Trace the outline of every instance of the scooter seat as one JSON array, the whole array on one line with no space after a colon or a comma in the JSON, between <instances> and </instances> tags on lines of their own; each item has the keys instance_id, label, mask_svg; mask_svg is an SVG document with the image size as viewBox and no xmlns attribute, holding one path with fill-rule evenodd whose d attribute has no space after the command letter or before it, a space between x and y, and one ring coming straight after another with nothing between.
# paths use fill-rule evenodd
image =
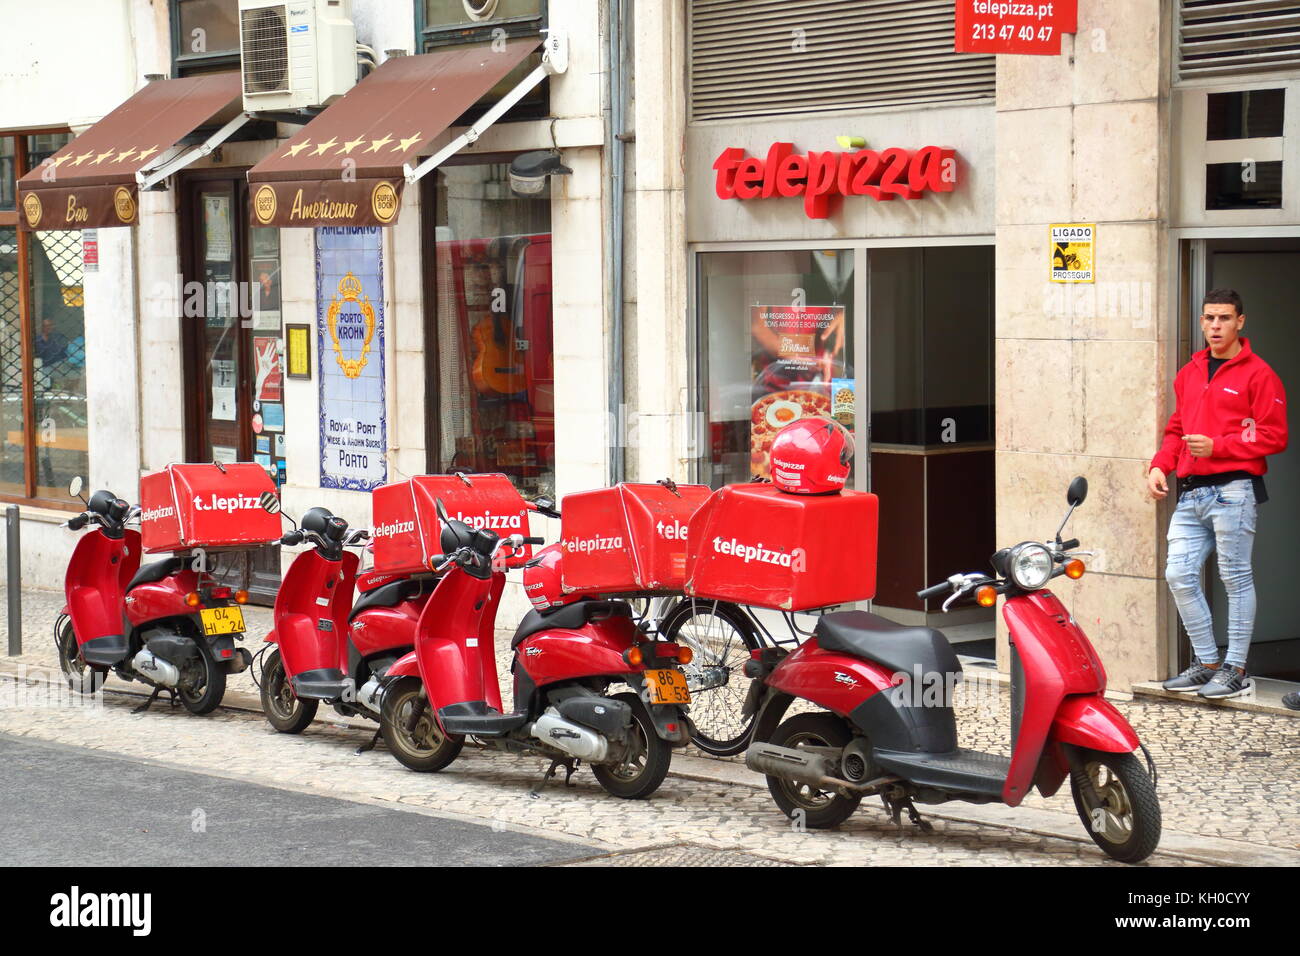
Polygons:
<instances>
[{"instance_id":1,"label":"scooter seat","mask_svg":"<svg viewBox=\"0 0 1300 956\"><path fill-rule=\"evenodd\" d=\"M631 607L625 601L597 600L584 599L543 613L533 610L528 612L518 627L511 643L512 650L534 633L552 628L576 630L581 628L594 618L613 616L633 617Z\"/></svg>"},{"instance_id":2,"label":"scooter seat","mask_svg":"<svg viewBox=\"0 0 1300 956\"><path fill-rule=\"evenodd\" d=\"M862 611L832 612L821 617L815 627L814 634L820 647L826 650L844 653L877 663L892 673L916 674L918 668L923 675L961 673L962 668L953 649L941 632L933 628L902 626L871 613Z\"/></svg>"},{"instance_id":3,"label":"scooter seat","mask_svg":"<svg viewBox=\"0 0 1300 956\"><path fill-rule=\"evenodd\" d=\"M381 586L358 597L348 617L349 623L365 610L378 607L393 607L419 596L426 589L431 590L436 582L432 575L422 575L418 577L400 579Z\"/></svg>"},{"instance_id":4,"label":"scooter seat","mask_svg":"<svg viewBox=\"0 0 1300 956\"><path fill-rule=\"evenodd\" d=\"M140 566L137 572L127 586L127 592L140 585L159 582L184 570L190 564L191 559L187 557L172 557Z\"/></svg>"},{"instance_id":5,"label":"scooter seat","mask_svg":"<svg viewBox=\"0 0 1300 956\"><path fill-rule=\"evenodd\" d=\"M439 710L438 717L447 734L493 737L502 736L523 725L527 719L527 712L503 714L490 707L483 701L473 701L450 705Z\"/></svg>"}]
</instances>

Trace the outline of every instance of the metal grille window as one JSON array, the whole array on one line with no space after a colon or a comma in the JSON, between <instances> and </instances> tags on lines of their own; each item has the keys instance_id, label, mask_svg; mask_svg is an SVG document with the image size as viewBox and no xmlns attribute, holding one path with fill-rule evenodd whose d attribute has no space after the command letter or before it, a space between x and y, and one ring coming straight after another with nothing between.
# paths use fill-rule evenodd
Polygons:
<instances>
[{"instance_id":1,"label":"metal grille window","mask_svg":"<svg viewBox=\"0 0 1300 956\"><path fill-rule=\"evenodd\" d=\"M81 231L18 232L16 210L0 208L0 498L32 500L67 508L66 489L71 477L88 473L82 237ZM2 175L13 178L0 189L0 194L12 195L16 179L70 141L70 134L0 135L0 154L12 158Z\"/></svg>"},{"instance_id":2,"label":"metal grille window","mask_svg":"<svg viewBox=\"0 0 1300 956\"><path fill-rule=\"evenodd\" d=\"M833 110L992 98L995 93L995 57L954 52L954 4L949 0L689 0L690 110L692 120L724 119L758 115L814 113Z\"/></svg>"},{"instance_id":3,"label":"metal grille window","mask_svg":"<svg viewBox=\"0 0 1300 956\"><path fill-rule=\"evenodd\" d=\"M1179 7L1178 40L1178 75L1181 80L1237 76L1300 70L1300 3L1277 0L1181 0Z\"/></svg>"}]
</instances>

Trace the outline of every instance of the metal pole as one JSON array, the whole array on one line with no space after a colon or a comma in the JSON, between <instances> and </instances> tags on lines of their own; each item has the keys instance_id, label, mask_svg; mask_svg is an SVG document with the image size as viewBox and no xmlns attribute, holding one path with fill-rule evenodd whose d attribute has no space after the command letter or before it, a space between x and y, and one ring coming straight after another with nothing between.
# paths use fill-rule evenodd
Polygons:
<instances>
[{"instance_id":1,"label":"metal pole","mask_svg":"<svg viewBox=\"0 0 1300 956\"><path fill-rule=\"evenodd\" d=\"M22 654L21 570L20 533L19 510L18 505L9 505L6 509L8 628L8 656L17 656Z\"/></svg>"}]
</instances>

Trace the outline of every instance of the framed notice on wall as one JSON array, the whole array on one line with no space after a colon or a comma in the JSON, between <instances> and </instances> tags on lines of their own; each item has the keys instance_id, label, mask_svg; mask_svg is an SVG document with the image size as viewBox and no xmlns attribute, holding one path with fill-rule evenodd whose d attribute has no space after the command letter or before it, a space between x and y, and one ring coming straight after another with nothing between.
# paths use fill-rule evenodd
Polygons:
<instances>
[{"instance_id":1,"label":"framed notice on wall","mask_svg":"<svg viewBox=\"0 0 1300 956\"><path fill-rule=\"evenodd\" d=\"M311 346L310 327L305 324L286 324L284 328L286 353L285 362L285 376L292 379L311 379Z\"/></svg>"},{"instance_id":2,"label":"framed notice on wall","mask_svg":"<svg viewBox=\"0 0 1300 956\"><path fill-rule=\"evenodd\" d=\"M386 410L385 399L383 266L380 227L323 227L316 229L317 359L319 366L320 424L320 482L322 487L369 491L386 482Z\"/></svg>"}]
</instances>

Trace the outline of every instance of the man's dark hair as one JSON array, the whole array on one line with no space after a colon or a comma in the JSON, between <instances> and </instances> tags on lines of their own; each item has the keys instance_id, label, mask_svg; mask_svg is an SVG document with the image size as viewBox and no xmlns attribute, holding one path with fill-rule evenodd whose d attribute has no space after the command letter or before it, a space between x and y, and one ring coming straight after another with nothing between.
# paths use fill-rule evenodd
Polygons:
<instances>
[{"instance_id":1,"label":"man's dark hair","mask_svg":"<svg viewBox=\"0 0 1300 956\"><path fill-rule=\"evenodd\" d=\"M1234 289L1222 288L1208 291L1203 300L1203 306L1209 304L1230 304L1234 306L1238 316L1245 314L1241 297Z\"/></svg>"}]
</instances>

